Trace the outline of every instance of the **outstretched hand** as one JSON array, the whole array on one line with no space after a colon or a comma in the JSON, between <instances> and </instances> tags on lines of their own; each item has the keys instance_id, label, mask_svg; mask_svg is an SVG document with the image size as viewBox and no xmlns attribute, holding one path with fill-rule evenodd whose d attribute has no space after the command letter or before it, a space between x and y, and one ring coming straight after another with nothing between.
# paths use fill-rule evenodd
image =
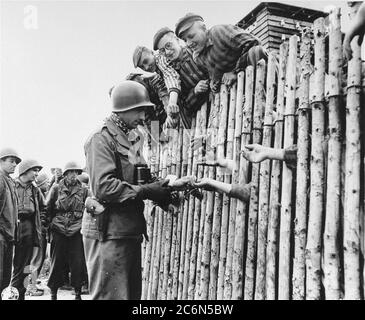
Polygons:
<instances>
[{"instance_id":1,"label":"outstretched hand","mask_svg":"<svg viewBox=\"0 0 365 320\"><path fill-rule=\"evenodd\" d=\"M185 176L175 180L168 185L175 190L184 190L189 188L192 187L196 180L196 177L194 176Z\"/></svg>"},{"instance_id":2,"label":"outstretched hand","mask_svg":"<svg viewBox=\"0 0 365 320\"><path fill-rule=\"evenodd\" d=\"M245 159L251 162L256 163L260 162L269 158L269 148L263 146L258 144L250 144L245 146L245 150L240 151Z\"/></svg>"},{"instance_id":3,"label":"outstretched hand","mask_svg":"<svg viewBox=\"0 0 365 320\"><path fill-rule=\"evenodd\" d=\"M214 184L213 185L213 180L210 178L203 178L198 182L196 182L192 185L195 187L204 189L208 191L215 191Z\"/></svg>"}]
</instances>

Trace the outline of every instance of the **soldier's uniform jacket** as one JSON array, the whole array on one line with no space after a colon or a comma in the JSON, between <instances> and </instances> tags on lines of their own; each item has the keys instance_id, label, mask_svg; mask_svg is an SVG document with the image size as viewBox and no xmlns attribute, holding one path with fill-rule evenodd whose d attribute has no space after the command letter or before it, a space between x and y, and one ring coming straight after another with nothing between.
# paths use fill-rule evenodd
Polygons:
<instances>
[{"instance_id":1,"label":"soldier's uniform jacket","mask_svg":"<svg viewBox=\"0 0 365 320\"><path fill-rule=\"evenodd\" d=\"M115 122L108 118L100 128L90 136L85 144L86 165L90 179L90 184L92 195L96 197L106 208L104 212L96 218L88 214L84 214L81 233L86 237L94 239L105 240L140 237L146 232L146 225L143 212L144 208L144 201L138 198L138 192L139 186L134 185L135 163L145 163L139 151L139 145L130 141L130 137L117 126Z\"/></svg>"},{"instance_id":2,"label":"soldier's uniform jacket","mask_svg":"<svg viewBox=\"0 0 365 320\"><path fill-rule=\"evenodd\" d=\"M0 238L3 237L8 241L14 241L15 237L15 233L17 222L17 198L15 188L15 184L11 177L6 176L3 172L0 172Z\"/></svg>"},{"instance_id":3,"label":"soldier's uniform jacket","mask_svg":"<svg viewBox=\"0 0 365 320\"><path fill-rule=\"evenodd\" d=\"M36 186L34 182L29 185L25 185L17 178L15 182L15 187L17 192L18 202L18 217L19 221L17 233L17 241L20 242L28 236L32 236L34 246L40 246L40 243L42 235L42 222L45 218L45 201L40 189ZM34 208L34 212L30 214L25 212L23 209L28 209L30 204L24 203L30 200L33 204L30 206ZM29 188L30 195L31 199L25 200L25 197L19 197L19 194L23 194L27 192L26 189ZM31 227L30 222L32 225Z\"/></svg>"},{"instance_id":4,"label":"soldier's uniform jacket","mask_svg":"<svg viewBox=\"0 0 365 320\"><path fill-rule=\"evenodd\" d=\"M51 222L49 226L51 230L65 235L66 236L71 236L80 231L81 227L82 216L78 217L74 213L83 213L85 201L88 195L88 189L82 185L80 181L76 181L75 185L69 186L63 178L59 183L54 184L50 190L47 199L47 214Z\"/></svg>"}]
</instances>

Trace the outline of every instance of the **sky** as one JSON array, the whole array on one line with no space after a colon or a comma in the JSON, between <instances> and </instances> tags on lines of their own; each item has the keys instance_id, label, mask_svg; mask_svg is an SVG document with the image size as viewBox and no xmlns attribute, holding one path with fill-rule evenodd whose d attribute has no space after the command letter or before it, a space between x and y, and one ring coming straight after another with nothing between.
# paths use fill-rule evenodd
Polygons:
<instances>
[{"instance_id":1,"label":"sky","mask_svg":"<svg viewBox=\"0 0 365 320\"><path fill-rule=\"evenodd\" d=\"M112 86L122 80L129 72L133 71L132 54L137 44L152 47L152 39L155 32L164 25L173 29L177 20L188 12L193 12L202 15L208 27L217 24L235 24L258 5L259 1L87 1L0 1L0 147L14 147L23 159L30 158L38 160L45 168L47 173L51 167L64 167L65 163L71 160L76 160L84 167L85 161L83 147L85 140L102 122L111 110L108 92ZM280 1L284 3L326 11L331 5L343 7L344 25L344 32L348 26L346 18L347 6L345 1Z\"/></svg>"}]
</instances>

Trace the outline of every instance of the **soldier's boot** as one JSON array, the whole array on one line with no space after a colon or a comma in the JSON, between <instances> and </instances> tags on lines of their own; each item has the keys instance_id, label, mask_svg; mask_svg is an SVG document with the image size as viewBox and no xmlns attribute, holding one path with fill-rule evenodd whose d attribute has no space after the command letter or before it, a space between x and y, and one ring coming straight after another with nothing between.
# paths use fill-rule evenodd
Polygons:
<instances>
[{"instance_id":1,"label":"soldier's boot","mask_svg":"<svg viewBox=\"0 0 365 320\"><path fill-rule=\"evenodd\" d=\"M81 288L75 288L75 300L82 300L81 297Z\"/></svg>"},{"instance_id":2,"label":"soldier's boot","mask_svg":"<svg viewBox=\"0 0 365 320\"><path fill-rule=\"evenodd\" d=\"M51 289L51 300L57 300L57 294L58 288L56 289Z\"/></svg>"}]
</instances>

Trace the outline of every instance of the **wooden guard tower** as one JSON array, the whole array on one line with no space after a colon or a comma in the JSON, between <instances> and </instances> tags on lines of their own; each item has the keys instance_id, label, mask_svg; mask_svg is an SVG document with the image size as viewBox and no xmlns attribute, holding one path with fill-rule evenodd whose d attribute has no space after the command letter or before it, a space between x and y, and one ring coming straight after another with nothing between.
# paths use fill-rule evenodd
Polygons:
<instances>
[{"instance_id":1,"label":"wooden guard tower","mask_svg":"<svg viewBox=\"0 0 365 320\"><path fill-rule=\"evenodd\" d=\"M299 34L302 29L306 27L311 27L314 20L320 17L325 17L329 14L321 11L310 9L274 2L262 2L242 19L236 25L251 33L260 39L264 47L269 51L273 50L278 51L281 43L290 36L295 34Z\"/></svg>"}]
</instances>

